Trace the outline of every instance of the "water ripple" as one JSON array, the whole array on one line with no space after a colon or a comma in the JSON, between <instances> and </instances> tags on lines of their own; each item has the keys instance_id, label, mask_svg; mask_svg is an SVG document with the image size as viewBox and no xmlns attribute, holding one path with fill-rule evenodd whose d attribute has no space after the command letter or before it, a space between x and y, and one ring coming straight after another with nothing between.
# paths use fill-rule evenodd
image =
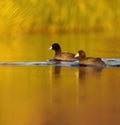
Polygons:
<instances>
[{"instance_id":1,"label":"water ripple","mask_svg":"<svg viewBox=\"0 0 120 125\"><path fill-rule=\"evenodd\" d=\"M60 62L52 60L46 60L48 61L34 62L0 62L0 66L79 66L79 62L78 61L70 62ZM105 62L106 66L107 66L110 67L108 66L116 67L120 67L120 59L110 58L105 58L101 59Z\"/></svg>"}]
</instances>

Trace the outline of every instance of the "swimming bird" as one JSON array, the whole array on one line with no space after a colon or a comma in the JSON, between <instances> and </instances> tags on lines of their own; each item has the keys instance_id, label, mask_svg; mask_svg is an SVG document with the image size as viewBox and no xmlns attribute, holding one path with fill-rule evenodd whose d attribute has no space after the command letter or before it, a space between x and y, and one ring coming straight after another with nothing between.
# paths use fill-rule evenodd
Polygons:
<instances>
[{"instance_id":1,"label":"swimming bird","mask_svg":"<svg viewBox=\"0 0 120 125\"><path fill-rule=\"evenodd\" d=\"M55 52L54 59L58 61L75 61L76 60L75 55L75 54L67 52L62 52L61 47L58 43L53 43L55 44L51 44L53 45L48 49L56 51Z\"/></svg>"},{"instance_id":2,"label":"swimming bird","mask_svg":"<svg viewBox=\"0 0 120 125\"><path fill-rule=\"evenodd\" d=\"M79 50L77 54L76 53L75 58L79 60L79 64L83 66L95 66L104 67L106 64L103 62L101 58L87 57L86 58L86 54L83 50Z\"/></svg>"}]
</instances>

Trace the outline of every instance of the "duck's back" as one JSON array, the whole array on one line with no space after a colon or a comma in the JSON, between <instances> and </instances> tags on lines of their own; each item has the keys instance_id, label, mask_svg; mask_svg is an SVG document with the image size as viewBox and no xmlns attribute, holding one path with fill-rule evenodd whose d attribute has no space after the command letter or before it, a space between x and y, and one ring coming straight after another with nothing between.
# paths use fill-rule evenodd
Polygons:
<instances>
[{"instance_id":1,"label":"duck's back","mask_svg":"<svg viewBox=\"0 0 120 125\"><path fill-rule=\"evenodd\" d=\"M75 58L75 54L66 52L62 52L64 53L56 54L54 58L57 60L64 61L75 61L76 59Z\"/></svg>"},{"instance_id":2,"label":"duck's back","mask_svg":"<svg viewBox=\"0 0 120 125\"><path fill-rule=\"evenodd\" d=\"M87 57L89 58L86 58L80 61L79 63L82 65L85 65L88 66L86 65L91 66L105 66L105 63L99 58L93 58Z\"/></svg>"}]
</instances>

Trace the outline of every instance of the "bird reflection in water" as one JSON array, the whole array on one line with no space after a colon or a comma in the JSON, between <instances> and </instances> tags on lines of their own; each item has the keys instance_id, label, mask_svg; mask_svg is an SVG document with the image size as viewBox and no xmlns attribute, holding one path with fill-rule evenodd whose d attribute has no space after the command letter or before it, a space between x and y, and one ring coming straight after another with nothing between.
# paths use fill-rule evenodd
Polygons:
<instances>
[{"instance_id":1,"label":"bird reflection in water","mask_svg":"<svg viewBox=\"0 0 120 125\"><path fill-rule=\"evenodd\" d=\"M90 67L84 66L80 66L78 69L78 76L80 80L84 80L88 77L100 77L101 75L101 73L104 68L105 67Z\"/></svg>"},{"instance_id":2,"label":"bird reflection in water","mask_svg":"<svg viewBox=\"0 0 120 125\"><path fill-rule=\"evenodd\" d=\"M92 85L97 82L100 81L101 76L102 72L102 69L103 71L104 67L92 67L84 66L80 66L79 68L78 66L77 79L76 86L76 90L77 96L76 94L77 102L77 103L81 103L79 102L87 100L88 94L87 86L91 86ZM96 85L98 85L97 83ZM89 85L88 84L89 82Z\"/></svg>"},{"instance_id":3,"label":"bird reflection in water","mask_svg":"<svg viewBox=\"0 0 120 125\"><path fill-rule=\"evenodd\" d=\"M62 67L60 66L51 66L50 69L50 92L49 97L50 95L50 100L51 104L57 104L61 103L62 99L61 98L61 87L60 89L61 85L60 83L62 82L60 82L61 76L61 71Z\"/></svg>"},{"instance_id":4,"label":"bird reflection in water","mask_svg":"<svg viewBox=\"0 0 120 125\"><path fill-rule=\"evenodd\" d=\"M61 72L61 68L63 67L59 66L51 66L50 73L51 76L59 77Z\"/></svg>"},{"instance_id":5,"label":"bird reflection in water","mask_svg":"<svg viewBox=\"0 0 120 125\"><path fill-rule=\"evenodd\" d=\"M76 97L76 104L82 103L83 102L87 99L88 95L88 89L87 91L88 86L96 85L100 85L98 84L93 84L96 83L100 80L103 68L104 67L91 67L86 66L72 67L54 66L51 66L50 69L50 80L51 102L58 103L62 103L63 99L62 95L63 93L62 87L63 89L64 87L62 86L65 86L68 79L71 79L71 82L70 80L67 88L66 90L66 94L68 90L72 91L76 92L75 93L70 93L70 95L72 94L73 97L73 94L75 99ZM70 87L69 84L72 85L70 89ZM74 78L74 82L73 80Z\"/></svg>"}]
</instances>

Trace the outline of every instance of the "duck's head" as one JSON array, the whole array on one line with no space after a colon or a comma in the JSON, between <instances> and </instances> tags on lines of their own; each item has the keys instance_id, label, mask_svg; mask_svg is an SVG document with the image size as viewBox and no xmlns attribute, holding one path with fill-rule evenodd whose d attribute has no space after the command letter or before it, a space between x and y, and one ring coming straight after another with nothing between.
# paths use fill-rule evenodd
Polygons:
<instances>
[{"instance_id":1,"label":"duck's head","mask_svg":"<svg viewBox=\"0 0 120 125\"><path fill-rule=\"evenodd\" d=\"M86 58L86 54L83 50L79 50L77 54L76 53L75 58L82 59Z\"/></svg>"},{"instance_id":2,"label":"duck's head","mask_svg":"<svg viewBox=\"0 0 120 125\"><path fill-rule=\"evenodd\" d=\"M52 44L52 46L48 49L57 51L61 50L61 48L59 44L57 43L56 43Z\"/></svg>"}]
</instances>

